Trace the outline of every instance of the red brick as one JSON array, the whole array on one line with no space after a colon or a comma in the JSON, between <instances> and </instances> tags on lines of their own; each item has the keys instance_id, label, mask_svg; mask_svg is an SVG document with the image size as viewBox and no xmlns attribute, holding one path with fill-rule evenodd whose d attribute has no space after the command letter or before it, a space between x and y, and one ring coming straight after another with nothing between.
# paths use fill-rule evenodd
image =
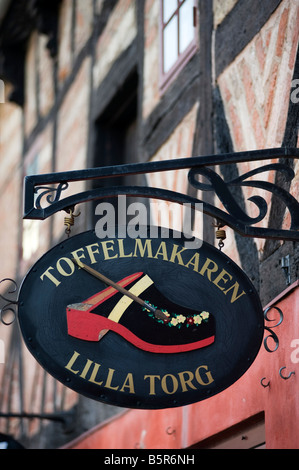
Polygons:
<instances>
[{"instance_id":1,"label":"red brick","mask_svg":"<svg viewBox=\"0 0 299 470\"><path fill-rule=\"evenodd\" d=\"M296 55L298 47L299 31L299 6L297 10L297 15L296 17L294 30L292 48L290 53L289 62L289 67L292 71L293 70L295 63Z\"/></svg>"},{"instance_id":2,"label":"red brick","mask_svg":"<svg viewBox=\"0 0 299 470\"><path fill-rule=\"evenodd\" d=\"M243 148L243 143L244 141L241 123L233 105L231 105L229 109L229 112L232 124L234 138L235 144L235 151L241 151Z\"/></svg>"},{"instance_id":3,"label":"red brick","mask_svg":"<svg viewBox=\"0 0 299 470\"><path fill-rule=\"evenodd\" d=\"M281 16L279 27L277 42L276 47L276 56L281 57L283 50L284 41L286 36L286 31L287 27L289 10L286 8L283 12Z\"/></svg>"},{"instance_id":4,"label":"red brick","mask_svg":"<svg viewBox=\"0 0 299 470\"><path fill-rule=\"evenodd\" d=\"M264 70L266 55L265 50L263 44L263 39L261 35L262 34L259 34L255 42L255 49L258 60L259 61L260 69L262 72Z\"/></svg>"},{"instance_id":5,"label":"red brick","mask_svg":"<svg viewBox=\"0 0 299 470\"><path fill-rule=\"evenodd\" d=\"M249 112L250 112L254 109L256 102L256 97L253 88L253 83L250 70L244 60L242 64L243 68L243 81L245 92L247 104Z\"/></svg>"},{"instance_id":6,"label":"red brick","mask_svg":"<svg viewBox=\"0 0 299 470\"><path fill-rule=\"evenodd\" d=\"M266 98L264 112L264 127L267 128L268 126L272 108L275 92L277 77L278 67L278 63L274 62L271 72L269 82L268 90L266 90Z\"/></svg>"},{"instance_id":7,"label":"red brick","mask_svg":"<svg viewBox=\"0 0 299 470\"><path fill-rule=\"evenodd\" d=\"M254 130L256 145L257 148L261 149L264 147L265 143L265 139L263 126L261 124L260 116L256 108L254 108L252 115L252 126Z\"/></svg>"}]
</instances>

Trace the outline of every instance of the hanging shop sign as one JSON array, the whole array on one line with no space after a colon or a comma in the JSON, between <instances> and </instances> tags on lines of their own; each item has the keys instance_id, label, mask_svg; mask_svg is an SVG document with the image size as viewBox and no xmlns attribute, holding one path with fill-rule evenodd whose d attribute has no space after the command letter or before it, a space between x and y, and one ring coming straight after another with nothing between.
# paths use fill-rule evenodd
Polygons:
<instances>
[{"instance_id":1,"label":"hanging shop sign","mask_svg":"<svg viewBox=\"0 0 299 470\"><path fill-rule=\"evenodd\" d=\"M242 270L221 251L206 243L198 241L196 248L186 248L184 236L170 231L166 237L131 238L127 236L99 239L93 230L73 237L59 244L43 256L32 268L22 283L19 295L19 324L27 347L43 368L65 385L85 396L109 404L130 408L158 409L185 405L203 400L228 388L244 374L253 362L261 345L264 329L263 311L255 288Z\"/></svg>"}]
</instances>

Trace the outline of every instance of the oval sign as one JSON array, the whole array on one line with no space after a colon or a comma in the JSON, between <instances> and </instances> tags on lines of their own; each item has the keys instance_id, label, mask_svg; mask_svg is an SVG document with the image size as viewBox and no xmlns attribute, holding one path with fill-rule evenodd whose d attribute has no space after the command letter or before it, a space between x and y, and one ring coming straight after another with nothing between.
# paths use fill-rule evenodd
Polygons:
<instances>
[{"instance_id":1,"label":"oval sign","mask_svg":"<svg viewBox=\"0 0 299 470\"><path fill-rule=\"evenodd\" d=\"M130 408L156 409L180 406L204 400L228 388L244 374L253 362L261 345L264 329L263 311L255 288L242 270L222 252L207 243L195 240L195 247L187 248L184 237L176 232L168 231L168 237L150 237L150 228L147 228L148 237L135 239L125 236L103 239L97 238L94 231L85 232L62 242L44 255L33 267L23 281L19 295L19 322L24 340L29 350L43 368L66 386L87 397L109 404Z\"/></svg>"}]
</instances>

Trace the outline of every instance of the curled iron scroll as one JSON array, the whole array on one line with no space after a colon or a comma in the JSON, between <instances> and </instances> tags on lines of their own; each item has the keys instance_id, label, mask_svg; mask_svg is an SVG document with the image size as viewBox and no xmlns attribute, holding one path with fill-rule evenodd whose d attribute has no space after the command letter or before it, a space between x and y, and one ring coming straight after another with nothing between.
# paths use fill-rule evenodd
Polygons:
<instances>
[{"instance_id":1,"label":"curled iron scroll","mask_svg":"<svg viewBox=\"0 0 299 470\"><path fill-rule=\"evenodd\" d=\"M259 211L257 217L250 217L239 204L231 192L230 187L235 186L244 186L262 189L270 192L279 198L289 210L291 217L291 230L299 230L299 205L295 198L284 189L274 184L267 181L252 180L246 181L249 178L258 174L272 170L283 173L287 181L291 181L295 175L294 171L287 165L279 163L274 163L252 170L241 176L227 182L222 179L220 175L215 172L210 168L192 168L189 173L189 181L192 186L199 190L206 191L214 191L228 212L220 211L226 217L227 213L233 217L236 222L248 226L254 225L264 219L268 210L268 205L266 201L263 197L256 195L247 199L253 202ZM197 177L199 174L209 180L209 184L198 181Z\"/></svg>"},{"instance_id":2,"label":"curled iron scroll","mask_svg":"<svg viewBox=\"0 0 299 470\"><path fill-rule=\"evenodd\" d=\"M59 201L61 196L62 191L65 191L69 187L68 183L64 182L66 183L61 183L55 188L51 187L41 186L35 188L35 193L40 193L38 192L42 191L38 196L36 199L35 204L36 209L40 209L42 208L41 203L43 198L46 197L46 201L47 201L49 205L53 204Z\"/></svg>"},{"instance_id":3,"label":"curled iron scroll","mask_svg":"<svg viewBox=\"0 0 299 470\"><path fill-rule=\"evenodd\" d=\"M0 310L0 321L3 325L8 326L9 326L15 322L16 318L16 312L15 307L18 303L18 301L15 301L4 296L0 294L0 299L1 299L6 302L7 302ZM13 289L8 291L8 294L14 294L17 290L17 285L15 281L11 279L7 278L0 281L0 284L7 282L13 284ZM8 312L11 312L12 315L10 320L9 321L5 318L8 316Z\"/></svg>"},{"instance_id":4,"label":"curled iron scroll","mask_svg":"<svg viewBox=\"0 0 299 470\"><path fill-rule=\"evenodd\" d=\"M264 315L265 321L270 322L275 322L278 320L268 318L268 313L271 309L275 309L279 314L279 321L274 325L270 328L265 326L264 328L271 334L264 338L264 346L266 350L266 351L271 353L276 351L278 349L279 345L279 341L278 337L272 330L272 328L276 328L277 327L282 323L283 319L283 313L280 308L279 308L275 306L271 306L266 309L265 308ZM268 344L268 340L271 338L274 342L275 346L274 349L271 349Z\"/></svg>"}]
</instances>

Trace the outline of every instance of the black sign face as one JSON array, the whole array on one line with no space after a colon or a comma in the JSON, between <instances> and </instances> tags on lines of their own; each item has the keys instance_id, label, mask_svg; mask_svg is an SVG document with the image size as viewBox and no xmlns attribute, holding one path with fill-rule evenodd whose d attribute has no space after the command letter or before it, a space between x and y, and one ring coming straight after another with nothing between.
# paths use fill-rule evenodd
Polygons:
<instances>
[{"instance_id":1,"label":"black sign face","mask_svg":"<svg viewBox=\"0 0 299 470\"><path fill-rule=\"evenodd\" d=\"M45 370L68 387L90 398L109 404L130 408L158 409L185 405L206 399L228 388L244 374L253 362L260 348L263 336L263 313L259 298L252 284L240 268L221 251L203 242L200 248L185 248L184 239L171 232L168 238L116 238L100 240L93 230L73 237L53 248L39 260L24 279L19 296L19 323L25 343L32 354ZM117 284L117 289L99 279L100 274Z\"/></svg>"}]
</instances>

